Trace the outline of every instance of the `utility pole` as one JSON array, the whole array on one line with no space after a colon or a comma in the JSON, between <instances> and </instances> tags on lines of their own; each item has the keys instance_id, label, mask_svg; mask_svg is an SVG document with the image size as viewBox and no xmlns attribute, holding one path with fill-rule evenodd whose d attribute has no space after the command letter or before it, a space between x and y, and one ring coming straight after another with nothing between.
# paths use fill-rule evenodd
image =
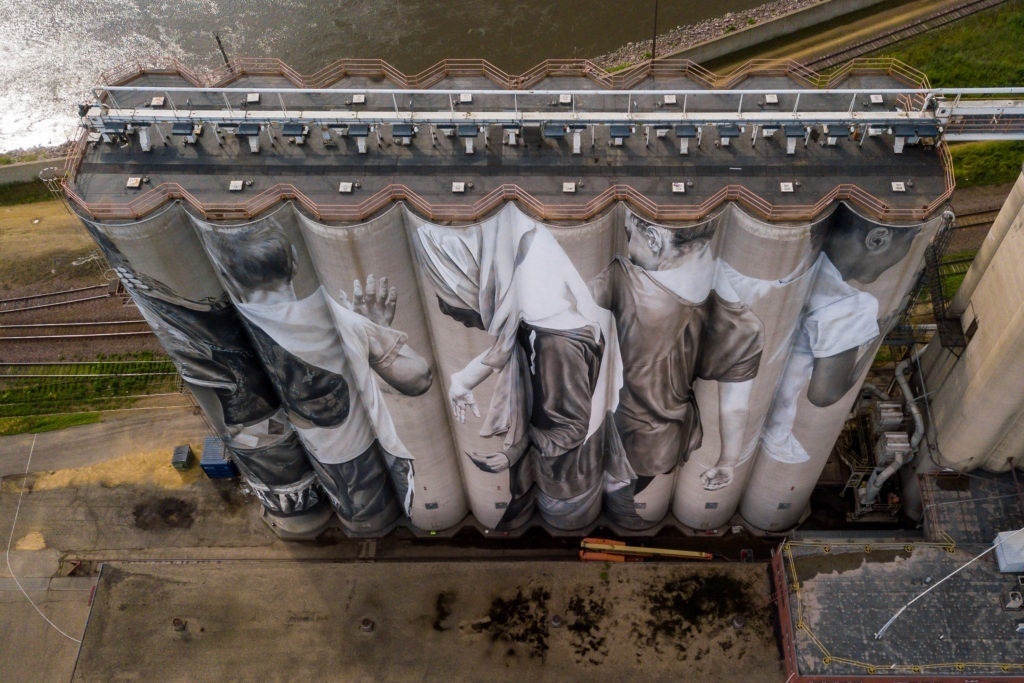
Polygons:
<instances>
[{"instance_id":1,"label":"utility pole","mask_svg":"<svg viewBox=\"0 0 1024 683\"><path fill-rule=\"evenodd\" d=\"M217 44L218 48L229 71L234 71L231 65L221 40L219 34L215 34L215 40Z\"/></svg>"},{"instance_id":2,"label":"utility pole","mask_svg":"<svg viewBox=\"0 0 1024 683\"><path fill-rule=\"evenodd\" d=\"M653 25L652 36L651 59L652 65L656 55L656 44L658 32L658 8L659 0L654 0Z\"/></svg>"}]
</instances>

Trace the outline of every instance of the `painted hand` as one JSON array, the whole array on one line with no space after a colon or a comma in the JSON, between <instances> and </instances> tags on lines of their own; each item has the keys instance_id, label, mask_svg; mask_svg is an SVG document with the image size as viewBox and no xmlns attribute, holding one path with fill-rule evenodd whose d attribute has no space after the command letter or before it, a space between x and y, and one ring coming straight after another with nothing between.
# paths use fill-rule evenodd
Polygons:
<instances>
[{"instance_id":1,"label":"painted hand","mask_svg":"<svg viewBox=\"0 0 1024 683\"><path fill-rule=\"evenodd\" d=\"M449 399L453 410L453 414L459 423L465 423L466 413L467 409L471 410L474 416L480 418L480 413L476 405L474 396L472 390L465 386L457 373L452 375L449 390Z\"/></svg>"},{"instance_id":2,"label":"painted hand","mask_svg":"<svg viewBox=\"0 0 1024 683\"><path fill-rule=\"evenodd\" d=\"M486 472L492 473L496 473L504 471L508 469L510 465L507 455L503 453L497 453L481 454L467 451L467 455L474 464L480 469Z\"/></svg>"},{"instance_id":3,"label":"painted hand","mask_svg":"<svg viewBox=\"0 0 1024 683\"><path fill-rule=\"evenodd\" d=\"M373 274L369 274L366 279L365 290L360 280L356 279L353 284L353 296L351 300L343 290L340 291L340 301L342 305L380 325L389 327L394 318L397 304L397 288L388 286L388 277L382 277L378 282Z\"/></svg>"},{"instance_id":4,"label":"painted hand","mask_svg":"<svg viewBox=\"0 0 1024 683\"><path fill-rule=\"evenodd\" d=\"M708 469L700 475L701 480L705 490L717 490L725 487L732 483L734 476L734 468L730 466L719 466Z\"/></svg>"}]
</instances>

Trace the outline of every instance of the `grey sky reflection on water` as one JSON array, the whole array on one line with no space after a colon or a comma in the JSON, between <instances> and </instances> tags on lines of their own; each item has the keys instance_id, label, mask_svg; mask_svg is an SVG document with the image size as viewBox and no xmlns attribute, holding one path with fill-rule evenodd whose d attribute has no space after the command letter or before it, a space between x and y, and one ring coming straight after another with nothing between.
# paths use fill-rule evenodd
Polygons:
<instances>
[{"instance_id":1,"label":"grey sky reflection on water","mask_svg":"<svg viewBox=\"0 0 1024 683\"><path fill-rule=\"evenodd\" d=\"M197 68L214 68L220 61L213 35L219 33L230 56L275 57L308 74L337 58L383 58L407 73L415 73L443 58L485 58L510 73L522 72L545 58L592 57L630 42L650 39L655 0L517 0L340 0L127 0L106 4L91 0L0 0L0 152L63 142L75 131L74 108L105 69L148 56L174 56ZM657 25L662 30L762 4L762 0L722 0L713 4L697 0L660 0Z\"/></svg>"}]
</instances>

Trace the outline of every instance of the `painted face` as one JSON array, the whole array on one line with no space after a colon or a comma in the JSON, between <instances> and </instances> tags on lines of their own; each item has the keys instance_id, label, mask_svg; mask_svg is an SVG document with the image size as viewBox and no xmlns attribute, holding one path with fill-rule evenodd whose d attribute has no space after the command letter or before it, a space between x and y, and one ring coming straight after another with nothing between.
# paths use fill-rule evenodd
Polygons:
<instances>
[{"instance_id":1,"label":"painted face","mask_svg":"<svg viewBox=\"0 0 1024 683\"><path fill-rule=\"evenodd\" d=\"M883 226L878 226L865 231L851 231L844 235L831 237L828 247L828 254L845 279L867 284L873 283L886 271L898 263L907 255L913 242L916 231L911 229L896 229Z\"/></svg>"},{"instance_id":2,"label":"painted face","mask_svg":"<svg viewBox=\"0 0 1024 683\"><path fill-rule=\"evenodd\" d=\"M659 263L661 242L658 238L655 228L635 216L630 216L626 223L627 247L630 260L635 264L643 268L650 270L656 269Z\"/></svg>"}]
</instances>

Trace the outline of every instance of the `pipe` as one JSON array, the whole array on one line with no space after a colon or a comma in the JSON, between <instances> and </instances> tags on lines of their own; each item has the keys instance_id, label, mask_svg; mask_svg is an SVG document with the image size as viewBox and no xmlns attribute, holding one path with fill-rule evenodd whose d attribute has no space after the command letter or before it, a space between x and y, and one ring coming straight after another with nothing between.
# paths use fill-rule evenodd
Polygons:
<instances>
[{"instance_id":1,"label":"pipe","mask_svg":"<svg viewBox=\"0 0 1024 683\"><path fill-rule=\"evenodd\" d=\"M871 382L865 382L862 386L862 392L866 392L871 394L883 401L890 401L891 399L890 395Z\"/></svg>"},{"instance_id":2,"label":"pipe","mask_svg":"<svg viewBox=\"0 0 1024 683\"><path fill-rule=\"evenodd\" d=\"M924 421L904 373L920 352L916 349L911 355L897 364L895 371L895 378L900 387L908 409L913 416L915 428L910 443L910 455L912 460L916 453L924 434ZM868 483L859 500L864 507L873 504L876 500L884 483L906 463L903 454L897 453L891 463L885 468L880 470L876 468L869 479Z\"/></svg>"}]
</instances>

